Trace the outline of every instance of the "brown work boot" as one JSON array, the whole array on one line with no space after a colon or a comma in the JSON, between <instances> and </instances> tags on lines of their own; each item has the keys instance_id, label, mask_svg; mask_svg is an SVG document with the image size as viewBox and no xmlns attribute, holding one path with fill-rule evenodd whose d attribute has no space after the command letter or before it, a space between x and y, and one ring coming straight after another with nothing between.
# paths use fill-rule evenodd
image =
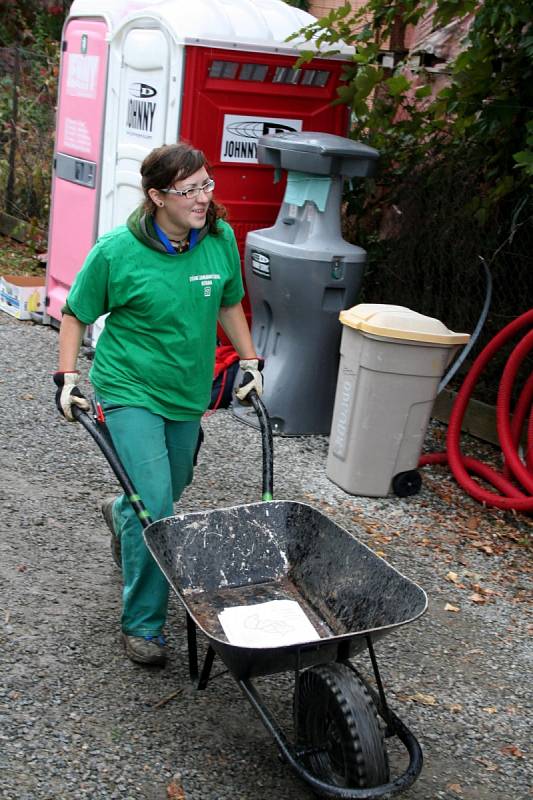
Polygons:
<instances>
[{"instance_id":1,"label":"brown work boot","mask_svg":"<svg viewBox=\"0 0 533 800\"><path fill-rule=\"evenodd\" d=\"M110 497L103 501L101 508L105 522L111 533L110 549L113 560L120 570L122 566L121 553L121 545L120 540L115 531L112 509L115 501L117 497Z\"/></svg>"},{"instance_id":2,"label":"brown work boot","mask_svg":"<svg viewBox=\"0 0 533 800\"><path fill-rule=\"evenodd\" d=\"M122 638L126 653L129 658L136 663L154 665L164 665L167 657L166 646L166 641L164 635L142 637L129 635L122 632Z\"/></svg>"}]
</instances>

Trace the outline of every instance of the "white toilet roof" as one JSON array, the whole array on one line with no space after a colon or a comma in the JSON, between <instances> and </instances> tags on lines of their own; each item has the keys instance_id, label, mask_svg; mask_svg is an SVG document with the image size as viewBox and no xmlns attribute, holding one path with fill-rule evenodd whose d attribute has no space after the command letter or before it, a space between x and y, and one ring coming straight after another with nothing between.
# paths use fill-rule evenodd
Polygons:
<instances>
[{"instance_id":1,"label":"white toilet roof","mask_svg":"<svg viewBox=\"0 0 533 800\"><path fill-rule=\"evenodd\" d=\"M159 20L175 33L177 41L181 43L211 44L226 47L237 47L242 44L244 49L263 49L293 52L298 48L312 49L309 43L303 40L286 43L286 37L315 20L313 16L280 0L73 0L68 17L104 17L107 21L112 35L122 25L136 18L145 17Z\"/></svg>"}]
</instances>

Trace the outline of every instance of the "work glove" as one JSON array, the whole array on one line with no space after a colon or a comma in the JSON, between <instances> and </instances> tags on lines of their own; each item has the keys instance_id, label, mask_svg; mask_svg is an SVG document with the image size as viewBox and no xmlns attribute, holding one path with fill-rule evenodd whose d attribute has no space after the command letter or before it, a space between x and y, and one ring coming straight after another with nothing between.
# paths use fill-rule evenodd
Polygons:
<instances>
[{"instance_id":1,"label":"work glove","mask_svg":"<svg viewBox=\"0 0 533 800\"><path fill-rule=\"evenodd\" d=\"M241 383L235 391L235 395L240 402L244 404L249 404L248 395L254 389L259 397L263 394L263 378L261 374L264 364L264 359L244 359L239 361L239 366L243 374Z\"/></svg>"},{"instance_id":2,"label":"work glove","mask_svg":"<svg viewBox=\"0 0 533 800\"><path fill-rule=\"evenodd\" d=\"M60 413L69 421L74 422L75 418L72 414L72 405L76 405L85 411L90 411L90 403L82 394L77 385L80 375L79 371L69 371L65 372L55 372L52 377L57 388L55 399L56 405Z\"/></svg>"}]
</instances>

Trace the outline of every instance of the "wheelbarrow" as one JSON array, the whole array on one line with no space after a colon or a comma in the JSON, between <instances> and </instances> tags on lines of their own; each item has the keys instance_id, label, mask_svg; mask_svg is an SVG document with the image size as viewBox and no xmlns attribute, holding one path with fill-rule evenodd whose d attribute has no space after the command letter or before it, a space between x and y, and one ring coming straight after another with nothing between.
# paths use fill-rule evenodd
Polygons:
<instances>
[{"instance_id":1,"label":"wheelbarrow","mask_svg":"<svg viewBox=\"0 0 533 800\"><path fill-rule=\"evenodd\" d=\"M215 657L222 661L273 738L283 759L319 797L364 800L393 797L412 785L422 769L423 757L417 738L388 706L374 648L375 643L389 632L421 616L427 608L427 597L424 591L321 512L305 503L273 500L272 436L267 411L255 393L250 399L259 418L263 449L263 501L219 509L181 514L153 522L118 459L101 413L91 416L75 408L74 413L100 447L142 523L146 544L186 611L189 669L191 678L200 691L208 686ZM315 632L312 637L287 644L233 643L220 622L229 609L249 611L253 618L262 604L281 600L297 603ZM253 684L253 678L291 671L295 677L292 703L293 735L288 735ZM395 736L406 748L410 762L402 774L391 778L386 741ZM373 686L349 660L364 650L368 654L374 678ZM198 632L206 644L201 670L199 666Z\"/></svg>"}]
</instances>

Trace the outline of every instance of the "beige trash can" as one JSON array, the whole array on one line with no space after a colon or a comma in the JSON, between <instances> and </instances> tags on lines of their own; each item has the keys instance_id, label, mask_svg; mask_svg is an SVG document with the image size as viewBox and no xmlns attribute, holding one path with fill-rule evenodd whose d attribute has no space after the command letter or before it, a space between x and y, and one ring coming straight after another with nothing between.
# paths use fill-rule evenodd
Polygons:
<instances>
[{"instance_id":1,"label":"beige trash can","mask_svg":"<svg viewBox=\"0 0 533 800\"><path fill-rule=\"evenodd\" d=\"M420 475L416 470L438 385L457 348L469 341L469 334L451 332L441 321L400 306L377 304L361 304L340 313L340 320L343 325L340 360L326 471L327 477L350 494L369 496L386 496L391 490L401 497L416 493L421 485Z\"/></svg>"}]
</instances>

